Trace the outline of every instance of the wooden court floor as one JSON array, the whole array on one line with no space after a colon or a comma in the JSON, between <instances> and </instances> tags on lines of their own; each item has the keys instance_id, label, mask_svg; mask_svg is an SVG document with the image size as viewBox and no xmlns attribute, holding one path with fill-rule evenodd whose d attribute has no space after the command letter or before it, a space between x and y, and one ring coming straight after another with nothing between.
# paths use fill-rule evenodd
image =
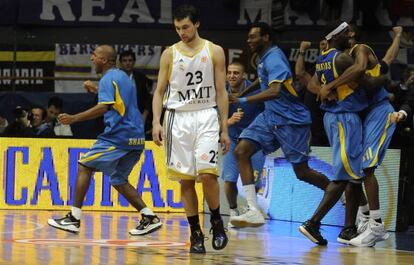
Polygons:
<instances>
[{"instance_id":1,"label":"wooden court floor","mask_svg":"<svg viewBox=\"0 0 414 265\"><path fill-rule=\"evenodd\" d=\"M159 214L165 225L153 234L141 237L130 237L127 231L136 225L138 219L135 213L85 212L80 234L76 235L52 228L47 225L47 219L52 216L59 217L66 212L32 211L2 211L0 213L0 265L11 265L18 264L47 265L108 264L169 264L173 265L218 264L323 264L344 264L348 265L387 264L414 265L414 234L406 233L392 233L389 240L379 243L373 248L360 248L344 246L335 241L340 229L336 227L323 226L322 231L329 241L328 247L316 246L301 235L297 230L299 223L272 221L259 228L238 230L229 229L230 242L223 251L214 251L211 247L211 235L207 235L209 227L209 217L204 215L204 223L206 236L210 237L206 242L207 255L188 254L188 228L184 214Z\"/></svg>"}]
</instances>

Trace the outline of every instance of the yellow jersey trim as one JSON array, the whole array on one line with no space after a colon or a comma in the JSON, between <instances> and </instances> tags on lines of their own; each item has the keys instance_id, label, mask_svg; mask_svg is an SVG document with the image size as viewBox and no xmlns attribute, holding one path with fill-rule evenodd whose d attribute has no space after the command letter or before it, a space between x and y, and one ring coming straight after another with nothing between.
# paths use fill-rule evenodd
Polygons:
<instances>
[{"instance_id":1,"label":"yellow jersey trim","mask_svg":"<svg viewBox=\"0 0 414 265\"><path fill-rule=\"evenodd\" d=\"M171 60L168 66L168 70L167 79L169 82L171 77L172 71L172 69L174 57L174 50L173 48L169 48L172 50L170 50L171 56ZM176 45L174 44L172 47L173 47Z\"/></svg>"},{"instance_id":2,"label":"yellow jersey trim","mask_svg":"<svg viewBox=\"0 0 414 265\"><path fill-rule=\"evenodd\" d=\"M209 41L207 41L208 48L210 57L212 62L213 62L213 66L215 64L214 59L214 54L213 43Z\"/></svg>"},{"instance_id":3,"label":"yellow jersey trim","mask_svg":"<svg viewBox=\"0 0 414 265\"><path fill-rule=\"evenodd\" d=\"M188 52L182 50L179 46L174 44L174 46L176 46L177 51L181 53L183 55L187 57L192 58L199 54L204 48L206 46L207 40L202 39L203 43L204 41L203 45L199 45L201 46L196 50L194 54L192 54Z\"/></svg>"},{"instance_id":4,"label":"yellow jersey trim","mask_svg":"<svg viewBox=\"0 0 414 265\"><path fill-rule=\"evenodd\" d=\"M169 168L167 168L167 175L169 179L178 181L181 180L196 180L197 177L192 175L187 174L179 172L173 169Z\"/></svg>"},{"instance_id":5,"label":"yellow jersey trim","mask_svg":"<svg viewBox=\"0 0 414 265\"><path fill-rule=\"evenodd\" d=\"M298 95L295 89L293 88L292 83L292 78L289 78L289 79L283 82L283 83L285 87L288 91L291 94L296 97L298 97Z\"/></svg>"},{"instance_id":6,"label":"yellow jersey trim","mask_svg":"<svg viewBox=\"0 0 414 265\"><path fill-rule=\"evenodd\" d=\"M88 152L80 159L79 160L80 163L85 163L94 160L98 158L104 154L112 151L116 149L116 147L112 146L107 149L101 152L98 152L90 156L88 156Z\"/></svg>"},{"instance_id":7,"label":"yellow jersey trim","mask_svg":"<svg viewBox=\"0 0 414 265\"><path fill-rule=\"evenodd\" d=\"M123 117L125 114L125 106L123 101L120 95L119 88L116 82L114 81L112 81L112 83L115 89L115 103L113 104L113 108Z\"/></svg>"},{"instance_id":8,"label":"yellow jersey trim","mask_svg":"<svg viewBox=\"0 0 414 265\"><path fill-rule=\"evenodd\" d=\"M202 169L197 172L199 174L197 175L204 174L209 174L217 176L219 176L219 173L218 168L208 168L206 169Z\"/></svg>"},{"instance_id":9,"label":"yellow jersey trim","mask_svg":"<svg viewBox=\"0 0 414 265\"><path fill-rule=\"evenodd\" d=\"M348 174L350 176L354 179L357 180L361 179L361 177L354 173L349 163L348 156L347 158L346 146L345 135L343 127L341 122L338 122L338 126L340 142L340 152L342 163L345 169L345 170Z\"/></svg>"},{"instance_id":10,"label":"yellow jersey trim","mask_svg":"<svg viewBox=\"0 0 414 265\"><path fill-rule=\"evenodd\" d=\"M333 50L335 50L335 48L331 48L327 50L321 52L321 55L325 55L332 51Z\"/></svg>"}]
</instances>

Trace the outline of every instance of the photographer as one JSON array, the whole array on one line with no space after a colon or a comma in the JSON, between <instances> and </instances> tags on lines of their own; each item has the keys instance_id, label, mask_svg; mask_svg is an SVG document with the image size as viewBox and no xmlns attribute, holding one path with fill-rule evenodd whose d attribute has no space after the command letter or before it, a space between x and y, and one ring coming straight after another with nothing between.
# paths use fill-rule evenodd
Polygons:
<instances>
[{"instance_id":1,"label":"photographer","mask_svg":"<svg viewBox=\"0 0 414 265\"><path fill-rule=\"evenodd\" d=\"M54 96L49 99L48 103L47 116L46 120L49 125L53 130L56 136L73 136L72 130L70 125L64 125L60 123L57 119L58 115L62 113L63 106L63 102L61 98Z\"/></svg>"},{"instance_id":2,"label":"photographer","mask_svg":"<svg viewBox=\"0 0 414 265\"><path fill-rule=\"evenodd\" d=\"M30 124L29 114L28 110L21 107L21 106L17 106L13 112L14 117L14 121L9 125L6 127L3 136L14 137L33 137L35 134Z\"/></svg>"},{"instance_id":3,"label":"photographer","mask_svg":"<svg viewBox=\"0 0 414 265\"><path fill-rule=\"evenodd\" d=\"M46 119L47 115L46 110L42 107L34 107L30 110L32 115L31 124L32 126L36 136L41 137L53 137L56 135L55 134L51 125L46 122Z\"/></svg>"}]
</instances>

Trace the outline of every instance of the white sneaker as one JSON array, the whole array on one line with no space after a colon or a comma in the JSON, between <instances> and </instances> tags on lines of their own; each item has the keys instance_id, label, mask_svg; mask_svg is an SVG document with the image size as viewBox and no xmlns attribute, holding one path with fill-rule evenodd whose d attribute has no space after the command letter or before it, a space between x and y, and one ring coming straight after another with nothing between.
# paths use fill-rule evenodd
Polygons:
<instances>
[{"instance_id":1,"label":"white sneaker","mask_svg":"<svg viewBox=\"0 0 414 265\"><path fill-rule=\"evenodd\" d=\"M241 215L232 217L230 219L231 224L235 227L241 228L244 227L257 227L262 225L266 222L263 216L259 210L255 209L249 209L247 212Z\"/></svg>"},{"instance_id":2,"label":"white sneaker","mask_svg":"<svg viewBox=\"0 0 414 265\"><path fill-rule=\"evenodd\" d=\"M228 228L232 228L236 227L232 224L231 223L231 219L236 216L239 216L240 214L238 210L239 209L230 209L230 214L229 221L227 226Z\"/></svg>"},{"instance_id":3,"label":"white sneaker","mask_svg":"<svg viewBox=\"0 0 414 265\"><path fill-rule=\"evenodd\" d=\"M362 234L367 228L369 223L369 215L363 214L362 212L358 211L357 218L357 230L358 234Z\"/></svg>"},{"instance_id":4,"label":"white sneaker","mask_svg":"<svg viewBox=\"0 0 414 265\"><path fill-rule=\"evenodd\" d=\"M354 246L363 247L370 247L374 246L377 241L386 240L389 236L389 235L385 230L383 223L379 223L372 219L369 219L368 224L364 232L349 241L349 244Z\"/></svg>"}]
</instances>

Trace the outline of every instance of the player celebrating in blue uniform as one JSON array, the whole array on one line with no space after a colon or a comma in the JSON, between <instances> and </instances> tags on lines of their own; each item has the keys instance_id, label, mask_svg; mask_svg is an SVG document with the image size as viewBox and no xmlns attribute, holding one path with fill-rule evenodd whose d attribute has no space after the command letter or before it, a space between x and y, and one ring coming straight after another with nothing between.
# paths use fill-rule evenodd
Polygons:
<instances>
[{"instance_id":1,"label":"player celebrating in blue uniform","mask_svg":"<svg viewBox=\"0 0 414 265\"><path fill-rule=\"evenodd\" d=\"M48 224L53 227L75 233L79 232L81 216L81 208L94 171L101 171L110 177L110 182L118 192L122 194L134 208L141 212L142 218L139 225L134 229L130 230L130 235L141 235L149 233L161 227L162 223L159 219L145 204L135 188L128 181L128 176L139 159L145 145L144 132L144 125L136 101L136 92L130 79L123 71L114 68L116 61L116 51L110 45L99 45L90 58L95 67L97 74L104 74L99 83L98 98L98 104L90 109L74 115L64 114L59 115L58 119L63 125L93 119L104 115L105 129L103 133L99 135L97 141L87 153L83 155L79 161L78 176L76 182L73 208L65 217L56 219L49 219Z\"/></svg>"},{"instance_id":2,"label":"player celebrating in blue uniform","mask_svg":"<svg viewBox=\"0 0 414 265\"><path fill-rule=\"evenodd\" d=\"M306 106L299 100L299 96L292 84L293 79L287 58L277 46L272 47L271 38L271 27L265 23L257 23L252 26L249 32L247 41L252 52L256 52L260 58L257 69L261 89L260 93L250 96L239 98L238 102L264 102L264 110L239 136L240 141L236 147L235 152L249 209L245 214L231 218L231 222L235 227L252 226L258 226L264 224L264 219L257 206L256 195L253 172L250 158L258 150L262 150L266 154L273 152L281 148L287 159L292 163L294 171L297 177L324 190L329 183L327 177L308 167L310 135L310 126L311 122L310 113Z\"/></svg>"},{"instance_id":3,"label":"player celebrating in blue uniform","mask_svg":"<svg viewBox=\"0 0 414 265\"><path fill-rule=\"evenodd\" d=\"M355 217L358 205L358 201L355 194L356 189L361 185L362 173L362 123L358 113L367 107L365 91L356 83L339 86L331 93L321 93L322 102L321 108L326 111L324 118L324 126L333 152L333 179L327 188L320 204L311 218L299 227L299 231L315 243L326 246L327 242L320 234L320 222L337 201L346 187L346 215L345 226L338 237L338 242L347 243L356 236ZM316 72L307 88L311 87L315 84L326 84L336 79L349 67L353 64L353 60L348 54L341 52L349 47L349 28L347 23L333 22L328 28L328 33L325 37L328 41L329 50L323 51L316 64ZM366 84L367 88L377 87L376 81L362 78L359 82ZM326 98L335 99L325 102Z\"/></svg>"},{"instance_id":4,"label":"player celebrating in blue uniform","mask_svg":"<svg viewBox=\"0 0 414 265\"><path fill-rule=\"evenodd\" d=\"M365 175L364 184L368 199L369 209L362 189L358 191L361 193L360 200L364 201L360 207L358 227L358 236L349 241L351 245L364 247L369 246L373 246L378 241L387 239L389 235L385 230L380 210L379 195L379 188L377 180L374 174L376 168L382 162L396 126L392 119L394 113L394 109L390 103L388 97L388 93L383 86L382 86L372 92L367 92L367 96L368 108L364 111L363 130L363 149L362 168ZM398 53L400 37L402 31L402 27L393 27L395 36L392 44L383 59L380 61L373 50L367 44L356 44L356 32L351 30L351 43L352 47L349 53L355 60L355 63L350 67L338 78L323 87L324 91L329 91L338 86L354 81L364 73L371 76L376 77L387 73L390 64Z\"/></svg>"},{"instance_id":5,"label":"player celebrating in blue uniform","mask_svg":"<svg viewBox=\"0 0 414 265\"><path fill-rule=\"evenodd\" d=\"M237 184L237 180L240 173L234 153L235 147L238 141L239 136L245 127L246 128L263 110L263 105L259 103L254 103L242 102L244 103L233 104L229 104L229 110L228 129L231 142L229 152L226 153L223 158L223 165L221 171L221 176L225 182L224 183L224 189L230 209L230 218L237 216L240 214L237 204L237 197L238 193ZM244 65L239 62L233 62L228 65L227 72L227 91L229 94L229 98L238 97L247 88L251 85L251 82L245 79L245 70ZM255 179L259 180L264 167L265 156L261 149L251 157L251 160ZM244 95L248 96L257 94L260 90L254 90ZM231 223L229 222L228 227L232 227Z\"/></svg>"}]
</instances>

